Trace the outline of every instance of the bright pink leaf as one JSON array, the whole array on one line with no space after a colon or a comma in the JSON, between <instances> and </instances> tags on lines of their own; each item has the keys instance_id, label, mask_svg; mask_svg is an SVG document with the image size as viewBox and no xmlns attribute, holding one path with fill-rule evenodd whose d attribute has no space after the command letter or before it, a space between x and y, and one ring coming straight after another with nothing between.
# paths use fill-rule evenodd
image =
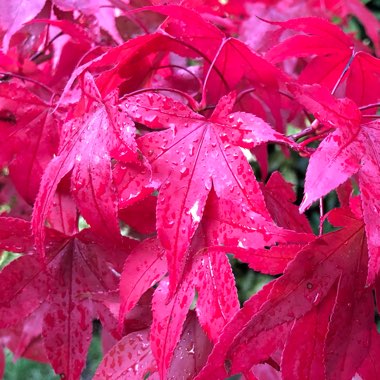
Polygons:
<instances>
[{"instance_id":1,"label":"bright pink leaf","mask_svg":"<svg viewBox=\"0 0 380 380\"><path fill-rule=\"evenodd\" d=\"M341 82L345 84L342 88L342 92L360 105L365 105L378 101L377 89L379 85L380 60L357 48L354 41L337 26L321 18L309 17L273 23L283 28L292 29L304 33L290 37L271 49L266 56L271 62L281 62L288 57L302 57L315 56L306 66L299 78L301 82L310 84L317 83L327 87L330 91L334 89L342 73L347 72Z\"/></svg>"},{"instance_id":2,"label":"bright pink leaf","mask_svg":"<svg viewBox=\"0 0 380 380\"><path fill-rule=\"evenodd\" d=\"M57 122L57 116L52 114L52 110L49 104L45 102L26 88L10 83L1 83L0 88L0 134L1 138L0 149L0 161L2 165L9 165L10 176L16 188L26 201L33 204L39 188L41 178L58 145Z\"/></svg>"},{"instance_id":3,"label":"bright pink leaf","mask_svg":"<svg viewBox=\"0 0 380 380\"><path fill-rule=\"evenodd\" d=\"M346 99L340 100L333 97L320 88L316 86L303 88L303 94L299 96L300 102L305 102L305 106L317 115L323 124L328 123L336 129L324 139L316 151L312 154L306 174L305 185L305 196L299 210L303 211L310 206L312 202L323 196L343 183L354 174L358 172L364 219L366 229L369 249L369 264L368 281L373 282L376 275L380 270L380 227L377 216L380 206L377 195L380 187L379 180L380 170L379 161L380 154L375 145L380 136L380 125L378 121L364 122L364 117L361 125L359 112L355 105ZM336 105L336 109L324 107L324 103L328 101Z\"/></svg>"},{"instance_id":4,"label":"bright pink leaf","mask_svg":"<svg viewBox=\"0 0 380 380\"><path fill-rule=\"evenodd\" d=\"M173 356L175 348L180 338L182 329L191 303L192 303L194 292L189 282L185 282L174 295L169 303L167 301L169 290L169 285L167 280L162 280L155 292L152 303L153 315L153 321L151 329L150 339L153 353L158 365L158 371L161 378L166 378Z\"/></svg>"},{"instance_id":5,"label":"bright pink leaf","mask_svg":"<svg viewBox=\"0 0 380 380\"><path fill-rule=\"evenodd\" d=\"M64 374L66 378L78 379L85 363L88 347L90 343L92 328L91 320L97 316L96 306L91 299L94 293L115 291L118 286L118 274L121 270L121 264L126 255L135 244L127 239L124 246L118 246L100 241L92 231L86 230L69 238L53 230L49 230L47 236L46 261L44 267L40 262L39 257L36 253L22 256L9 264L0 273L2 287L1 316L1 326L6 327L17 323L32 313L43 303L48 306L43 312L43 338L49 359L56 372ZM15 225L13 219L8 219L7 223ZM21 237L23 231L19 231Z\"/></svg>"},{"instance_id":6,"label":"bright pink leaf","mask_svg":"<svg viewBox=\"0 0 380 380\"><path fill-rule=\"evenodd\" d=\"M204 330L211 341L216 342L223 328L227 323L239 309L239 303L233 274L227 257L223 251L206 251L198 256L193 266L193 272L195 287L198 293L198 297L196 305L196 310L199 321Z\"/></svg>"},{"instance_id":7,"label":"bright pink leaf","mask_svg":"<svg viewBox=\"0 0 380 380\"><path fill-rule=\"evenodd\" d=\"M182 104L169 98L155 94L143 94L129 98L125 103L126 110L133 119L152 128L169 128L163 131L151 133L139 139L139 146L142 152L148 159L153 171L153 180L162 184L158 198L157 215L157 222L159 238L166 249L172 290L177 286L183 272L186 251L189 246L189 242L200 222L212 183L218 197L232 199L258 214L259 219L264 220L269 217L258 185L254 179L250 168L238 145L249 148L268 141L286 143L287 139L275 131L262 120L250 114L242 113L230 113L234 100L234 94L222 99L209 120L191 110ZM171 200L175 194L175 203ZM226 101L226 106L221 105ZM177 170L172 170L173 165Z\"/></svg>"},{"instance_id":8,"label":"bright pink leaf","mask_svg":"<svg viewBox=\"0 0 380 380\"><path fill-rule=\"evenodd\" d=\"M144 241L137 246L126 259L120 282L120 293L121 301L119 322L121 323L124 319L124 315L128 313L137 303L140 298L144 293L164 276L167 271L167 266L164 257L164 250L157 239L153 238Z\"/></svg>"},{"instance_id":9,"label":"bright pink leaf","mask_svg":"<svg viewBox=\"0 0 380 380\"><path fill-rule=\"evenodd\" d=\"M328 379L335 379L339 370L344 375L343 379L351 379L367 355L373 321L373 303L371 290L365 287L367 271L367 250L362 222L345 210L337 210L331 214L330 221L335 225L346 225L343 229L320 237L301 251L296 258L287 267L284 275L273 282L271 290L256 308L250 309L248 301L244 306L227 325L214 349L202 374L204 379L208 371L222 371L223 366L227 373L236 373L249 370L252 365L257 363L258 355L251 354L269 339L269 331L275 331L281 327L304 316L308 312L325 301L327 295L339 280L339 284L334 309L342 309L339 313L334 312L330 315L329 330L325 343L325 355L326 375ZM351 325L348 336L341 318L349 320ZM252 298L252 303L260 297L260 292ZM341 353L338 362L336 353L338 349ZM346 297L352 301L347 303ZM277 343L277 349L282 346Z\"/></svg>"},{"instance_id":10,"label":"bright pink leaf","mask_svg":"<svg viewBox=\"0 0 380 380\"><path fill-rule=\"evenodd\" d=\"M95 83L90 74L86 74L84 82L82 100L74 111L72 117L68 119L64 125L60 145L57 156L51 161L43 176L39 193L33 210L33 228L36 238L37 247L43 253L44 230L43 225L58 185L62 178L72 170L71 179L71 189L79 209L89 224L95 229L104 233L105 229L109 235L115 237L119 234L119 229L117 217L117 204L116 193L112 181L111 158L115 158L125 161L132 160L135 156L134 128L131 122L115 105L115 93L104 100L101 98ZM76 112L80 115L75 117Z\"/></svg>"}]
</instances>

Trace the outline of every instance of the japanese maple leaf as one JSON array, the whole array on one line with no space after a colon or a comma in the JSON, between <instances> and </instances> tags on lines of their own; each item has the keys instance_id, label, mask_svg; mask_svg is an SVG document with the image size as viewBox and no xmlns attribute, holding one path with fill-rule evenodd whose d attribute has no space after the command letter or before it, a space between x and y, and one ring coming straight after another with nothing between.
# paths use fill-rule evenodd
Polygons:
<instances>
[{"instance_id":1,"label":"japanese maple leaf","mask_svg":"<svg viewBox=\"0 0 380 380\"><path fill-rule=\"evenodd\" d=\"M287 139L272 129L267 123L251 114L239 112L231 113L236 96L231 94L221 99L211 117L207 119L179 102L161 95L150 93L128 97L124 104L127 114L136 121L154 129L168 128L163 131L150 133L138 139L140 151L146 156L153 171L152 186L161 185L157 203L157 227L159 237L166 251L172 290L177 286L182 274L190 241L201 220L208 195L213 186L218 197L235 201L240 208L253 211L252 218L253 225L262 225L271 224L271 219L266 208L260 189L253 175L252 171L239 146L249 148L270 141L286 143ZM130 199L131 195L128 186L121 194L121 198ZM134 182L146 182L146 176L136 175ZM125 171L121 170L116 176L123 176Z\"/></svg>"},{"instance_id":2,"label":"japanese maple leaf","mask_svg":"<svg viewBox=\"0 0 380 380\"><path fill-rule=\"evenodd\" d=\"M279 172L273 172L266 184L262 188L263 193L268 210L277 225L292 230L307 233L312 233L312 230L306 217L298 212L298 208L294 203L296 200L296 195L290 183L286 181Z\"/></svg>"},{"instance_id":3,"label":"japanese maple leaf","mask_svg":"<svg viewBox=\"0 0 380 380\"><path fill-rule=\"evenodd\" d=\"M256 217L254 211L249 211L231 222L231 203L220 202L212 189L207 201L208 205L187 252L187 261L184 274L178 287L168 303L166 300L169 295L167 280L162 280L153 297L153 322L151 332L151 346L156 359L159 372L164 379L172 363L175 348L178 343L183 324L196 289L198 296L195 308L201 325L211 342L217 342L220 334L226 324L238 310L239 306L234 279L226 254L232 252L236 257L245 259L250 263L255 262L252 267L269 270L265 273L282 273L285 267L306 242L313 238L307 234L292 234L288 231L268 226L261 231L252 226L252 218ZM165 252L158 239L152 238L140 243L132 252L126 260L120 283L121 303L120 323L136 304L141 295L161 278L167 271L164 258ZM291 241L292 237L299 243L286 255L283 245L279 247L278 253L255 251L243 247L270 244L282 239ZM232 203L233 208L239 207ZM260 259L262 263L259 268Z\"/></svg>"},{"instance_id":4,"label":"japanese maple leaf","mask_svg":"<svg viewBox=\"0 0 380 380\"><path fill-rule=\"evenodd\" d=\"M338 209L331 212L329 219L332 224L343 228L318 238L303 249L287 267L283 276L271 283L249 300L224 329L208 360L206 367L202 370L197 379L207 379L212 374L213 378L223 378L228 374L248 371L255 364L268 358L278 348L282 349L283 341L275 342L273 332L283 328L287 333L293 327L287 342L295 350L290 357L286 347L283 357L282 368L292 366L294 371L298 372L294 364L284 362L288 359L294 361L295 357L302 355L305 369L315 367L316 372L308 374L325 374L326 379L351 379L365 361L370 350L372 333L374 325L374 304L371 288L366 287L368 259L366 240L363 222L346 209ZM315 327L319 330L318 341L311 352L303 353L304 346L295 343L300 329L305 332L305 325L309 330L316 316L309 313L317 313L321 319L321 325ZM319 360L323 351L323 361ZM328 328L324 327L327 322Z\"/></svg>"},{"instance_id":5,"label":"japanese maple leaf","mask_svg":"<svg viewBox=\"0 0 380 380\"><path fill-rule=\"evenodd\" d=\"M36 197L43 172L56 151L58 144L57 123L57 115L53 115L51 106L29 90L15 83L0 83L0 97L1 101L0 110L0 166L8 166L10 176L14 185L18 191L28 203L33 204Z\"/></svg>"},{"instance_id":6,"label":"japanese maple leaf","mask_svg":"<svg viewBox=\"0 0 380 380\"><path fill-rule=\"evenodd\" d=\"M8 241L1 239L0 248L25 254L5 267L0 273L2 299L0 305L0 326L5 328L16 324L36 311L41 304L47 306L41 311L43 320L42 333L47 356L55 371L64 375L69 379L78 379L85 363L92 332L92 320L102 315L103 310L97 303L92 301L92 294L101 292L105 293L116 290L118 286L118 274L121 270L122 263L133 244L128 238L120 247L102 240L92 230L85 230L72 236L67 236L53 230L47 230L46 253L45 265L41 265L39 255L31 248L33 240L30 234L30 222L9 218L0 218L0 228L2 232L13 226L13 232ZM29 237L29 244L19 244Z\"/></svg>"},{"instance_id":7,"label":"japanese maple leaf","mask_svg":"<svg viewBox=\"0 0 380 380\"><path fill-rule=\"evenodd\" d=\"M47 305L43 304L29 316L16 325L9 328L0 329L0 342L11 351L15 360L22 357L41 362L46 363L50 362L47 358L41 335L43 322L43 315L46 313Z\"/></svg>"},{"instance_id":8,"label":"japanese maple leaf","mask_svg":"<svg viewBox=\"0 0 380 380\"><path fill-rule=\"evenodd\" d=\"M379 196L380 192L380 153L377 146L380 136L380 123L376 120L368 122L362 117L360 112L354 103L348 99L336 99L321 87L315 85L294 89L297 98L322 124L336 129L325 138L311 157L305 178L305 196L300 208L301 212L309 207L311 203L336 188L357 172L358 176L364 217L369 249L369 260L368 281L373 282L380 269L380 225L378 221L378 215L380 208Z\"/></svg>"},{"instance_id":9,"label":"japanese maple leaf","mask_svg":"<svg viewBox=\"0 0 380 380\"><path fill-rule=\"evenodd\" d=\"M30 1L22 0L21 2L15 1L5 2L1 2L0 7L0 30L6 33L3 38L2 44L4 51L8 50L10 40L13 34L17 32L22 26L25 22L29 21L35 17L43 8L46 0L42 0Z\"/></svg>"},{"instance_id":10,"label":"japanese maple leaf","mask_svg":"<svg viewBox=\"0 0 380 380\"><path fill-rule=\"evenodd\" d=\"M167 279L162 280L153 297L153 322L151 332L151 346L157 362L159 372L163 378L170 367L174 351L179 341L183 325L194 295L194 290L197 290L198 296L196 309L199 321L204 330L211 341L217 341L219 335L226 323L239 310L239 304L234 279L230 265L224 252L217 249L209 251L205 245L205 237L199 231L194 238L190 250L191 262L187 263L186 273L178 288L169 303L165 303L169 291ZM144 292L161 279L168 270L164 258L164 250L157 239L147 239L136 247L127 258L121 278L120 287L121 302L120 315L120 324L126 315L133 309Z\"/></svg>"},{"instance_id":11,"label":"japanese maple leaf","mask_svg":"<svg viewBox=\"0 0 380 380\"><path fill-rule=\"evenodd\" d=\"M149 374L156 372L156 364L149 343L149 330L140 330L142 331L133 332L125 336L113 346L111 350L107 352L99 366L94 376L94 380L120 380L128 378L144 378Z\"/></svg>"},{"instance_id":12,"label":"japanese maple leaf","mask_svg":"<svg viewBox=\"0 0 380 380\"><path fill-rule=\"evenodd\" d=\"M135 132L133 123L116 105L117 94L111 94L105 99L101 98L93 78L90 74L85 73L81 100L62 127L61 139L57 155L52 159L43 175L39 192L34 207L32 223L38 249L43 253L44 249L44 222L52 202L55 191L62 178L71 171L71 191L81 213L92 228L115 238L119 235L117 198L112 179L111 158L123 161L129 161L135 159L136 155Z\"/></svg>"},{"instance_id":13,"label":"japanese maple leaf","mask_svg":"<svg viewBox=\"0 0 380 380\"><path fill-rule=\"evenodd\" d=\"M329 10L335 14L345 18L349 15L356 17L363 25L368 35L372 40L375 46L376 52L380 48L378 31L379 29L379 22L375 15L359 0L327 0L324 4Z\"/></svg>"},{"instance_id":14,"label":"japanese maple leaf","mask_svg":"<svg viewBox=\"0 0 380 380\"><path fill-rule=\"evenodd\" d=\"M151 348L149 338L149 329L131 333L121 339L105 356L100 364L96 373L94 379L125 379L127 376L135 378L142 378L149 373L149 378L158 379L157 366ZM194 311L190 311L184 324L182 334L174 353L172 362L166 378L173 380L185 375L189 378L193 377L197 374L204 364L211 349L211 344L198 322Z\"/></svg>"},{"instance_id":15,"label":"japanese maple leaf","mask_svg":"<svg viewBox=\"0 0 380 380\"><path fill-rule=\"evenodd\" d=\"M266 58L272 62L282 62L285 58L315 56L307 65L300 74L299 79L302 83L318 83L334 91L339 79L342 79L341 84L345 83L342 90L345 95L353 100L359 105L364 105L376 102L379 98L377 90L379 86L380 60L357 48L353 40L338 27L323 19L315 18L301 18L282 22L273 23L284 28L295 30L306 34L292 36L274 47L266 54Z\"/></svg>"},{"instance_id":16,"label":"japanese maple leaf","mask_svg":"<svg viewBox=\"0 0 380 380\"><path fill-rule=\"evenodd\" d=\"M231 210L238 208L236 204L229 202L221 202L212 190L202 219L186 253L187 260L184 275L168 303L169 288L166 280L162 280L153 297L153 321L151 333L151 344L157 363L159 372L163 378L171 366L174 349L178 343L183 324L196 289L198 295L196 309L199 321L211 342L217 342L220 334L226 324L238 310L239 306L234 279L226 253L231 253L249 263L255 268L267 273L282 273L287 264L293 259L295 255L313 237L308 234L297 234L269 225L261 229L251 225L256 215L253 211L248 211L243 215L231 219ZM165 250L158 239L150 238L139 244L131 253L126 260L120 283L121 304L120 313L120 324L137 303L140 297L168 271L165 260ZM278 252L246 248L273 244L277 241L288 241L291 248L284 253L286 245L278 245Z\"/></svg>"},{"instance_id":17,"label":"japanese maple leaf","mask_svg":"<svg viewBox=\"0 0 380 380\"><path fill-rule=\"evenodd\" d=\"M177 366L176 361L176 352L183 343L180 337L186 333L186 327L184 323L194 296L194 290L197 290L198 296L196 310L199 322L206 334L208 340L216 342L223 328L239 309L239 304L233 274L227 258L223 252L197 251L198 240L191 248L198 253L180 285L168 304L164 302L169 296L168 280L162 280L154 295L152 304L153 316L153 322L151 328L151 344L161 378L166 378L173 370L173 366ZM194 355L201 355L202 347L194 347ZM199 364L197 369L194 374L200 370Z\"/></svg>"},{"instance_id":18,"label":"japanese maple leaf","mask_svg":"<svg viewBox=\"0 0 380 380\"><path fill-rule=\"evenodd\" d=\"M248 86L255 89L251 93L256 98L252 103L253 107L249 111L255 114L262 109L262 103L270 110L270 115L274 120L277 127L282 128L281 116L279 112L280 96L278 90L280 74L276 68L253 51L245 44L234 38L227 38L220 30L189 10L173 6L153 8L170 16L161 27L164 31L187 46L191 46L196 53L201 52L205 62L204 69L204 89L207 99L202 100L209 104L216 104L222 95L225 95L234 90L239 91L242 85L245 91Z\"/></svg>"}]
</instances>

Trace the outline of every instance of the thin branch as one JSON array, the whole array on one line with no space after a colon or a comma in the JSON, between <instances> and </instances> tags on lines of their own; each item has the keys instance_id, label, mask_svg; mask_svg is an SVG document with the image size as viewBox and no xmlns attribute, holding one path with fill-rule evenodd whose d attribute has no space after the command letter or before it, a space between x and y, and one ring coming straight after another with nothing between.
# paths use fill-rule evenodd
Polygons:
<instances>
[{"instance_id":1,"label":"thin branch","mask_svg":"<svg viewBox=\"0 0 380 380\"><path fill-rule=\"evenodd\" d=\"M42 55L46 52L46 51L52 44L56 39L63 35L63 32L60 32L52 38L47 44L45 44L44 48L40 51L35 53L30 59L31 61L35 61Z\"/></svg>"}]
</instances>

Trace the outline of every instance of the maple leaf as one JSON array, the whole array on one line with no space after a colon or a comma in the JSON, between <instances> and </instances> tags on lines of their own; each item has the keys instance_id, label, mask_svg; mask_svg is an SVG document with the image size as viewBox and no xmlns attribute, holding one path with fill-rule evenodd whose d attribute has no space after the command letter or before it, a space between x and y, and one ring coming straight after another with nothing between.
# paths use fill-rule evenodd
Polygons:
<instances>
[{"instance_id":1,"label":"maple leaf","mask_svg":"<svg viewBox=\"0 0 380 380\"><path fill-rule=\"evenodd\" d=\"M101 242L91 230L85 230L73 236L66 236L54 230L48 230L47 236L46 261L45 266L41 265L38 253L32 252L22 256L5 267L0 273L2 288L2 299L0 307L1 321L0 326L4 328L15 324L32 313L42 304L49 306L42 311L43 319L42 334L47 355L55 371L63 374L69 379L78 379L84 365L92 331L92 319L98 316L98 307L91 299L93 293L113 291L118 288L118 273L121 269L122 261L134 243L128 239L119 247L105 242ZM9 226L13 226L14 235L13 242L0 241L0 247L20 252L22 251L16 239L23 237L23 231L31 228L29 222L8 218L0 218L0 229L5 232ZM16 237L15 226L23 226L18 232Z\"/></svg>"},{"instance_id":2,"label":"maple leaf","mask_svg":"<svg viewBox=\"0 0 380 380\"><path fill-rule=\"evenodd\" d=\"M84 79L82 100L69 117L63 127L58 153L49 164L44 173L41 183L39 193L34 206L32 223L38 249L43 253L44 249L44 222L58 185L62 178L72 170L71 179L71 191L80 211L86 220L95 229L116 238L119 234L119 227L117 217L118 211L116 193L112 182L111 157L123 161L130 161L136 158L136 147L134 139L134 125L115 105L115 93L103 100L100 96L93 78L90 74L86 74Z\"/></svg>"},{"instance_id":3,"label":"maple leaf","mask_svg":"<svg viewBox=\"0 0 380 380\"><path fill-rule=\"evenodd\" d=\"M186 315L189 319L189 306L193 302L194 288L199 294L196 305L196 311L200 324L207 335L202 334L205 345L196 347L192 344L191 352L185 352L191 359L195 354L200 359L196 361L197 367L192 369L193 376L200 370L201 366L199 362L204 363L208 352L201 352L211 346L209 341L216 341L223 328L239 308L238 300L232 272L226 256L221 252L198 251L198 244L202 241L195 238L192 246L195 256L193 262L180 285L169 302L164 303L169 294L168 280L162 280L155 292L152 303L153 319L151 330L151 344L161 378L176 378L179 374L176 369L184 355L177 352L183 352L187 337Z\"/></svg>"},{"instance_id":4,"label":"maple leaf","mask_svg":"<svg viewBox=\"0 0 380 380\"><path fill-rule=\"evenodd\" d=\"M143 94L130 97L123 103L128 115L136 121L154 129L169 128L163 131L151 133L138 139L140 150L147 158L152 168L154 181L161 186L157 204L157 227L159 237L166 251L172 290L176 287L184 269L186 249L201 220L208 195L213 186L218 197L236 201L241 207L254 211L253 219L266 225L270 219L259 187L253 176L249 165L238 146L250 148L264 142L273 141L284 143L289 142L286 138L272 129L267 123L251 114L239 112L231 113L235 98L233 94L222 98L210 118L206 118L173 99L157 94ZM124 198L129 199L128 193ZM171 197L175 194L175 200Z\"/></svg>"},{"instance_id":5,"label":"maple leaf","mask_svg":"<svg viewBox=\"0 0 380 380\"><path fill-rule=\"evenodd\" d=\"M169 303L165 303L169 292L167 280L161 280L153 298L153 316L151 346L156 359L160 375L164 376L171 366L175 348L180 340L180 336L184 322L194 295L194 290L197 290L198 296L196 310L200 324L211 341L216 341L223 328L228 321L238 310L239 306L234 279L229 262L224 252L217 249L207 249L205 239L201 227L193 239L189 254L192 259L187 265L184 277ZM147 239L136 247L126 260L120 283L121 304L119 325L124 321L124 315L128 316L140 297L168 271L163 257L165 252L157 239Z\"/></svg>"},{"instance_id":6,"label":"maple leaf","mask_svg":"<svg viewBox=\"0 0 380 380\"><path fill-rule=\"evenodd\" d=\"M25 22L29 21L35 17L43 8L46 0L37 0L35 1L23 1L19 2L13 1L6 3L2 2L0 5L0 30L5 32L2 43L4 51L7 51L9 46L10 40L13 34L19 30Z\"/></svg>"},{"instance_id":7,"label":"maple leaf","mask_svg":"<svg viewBox=\"0 0 380 380\"><path fill-rule=\"evenodd\" d=\"M198 373L205 363L212 347L211 343L202 329L196 317L196 313L194 311L190 311L184 324L182 334L179 342L174 352L173 359L168 374L168 379L175 380L182 376L187 376L187 378L194 378L197 373Z\"/></svg>"},{"instance_id":8,"label":"maple leaf","mask_svg":"<svg viewBox=\"0 0 380 380\"><path fill-rule=\"evenodd\" d=\"M214 348L207 365L196 379L206 378L209 371L217 370L220 374L226 371L233 373L248 371L252 365L262 360L256 351L269 343L270 332L287 325L289 330L289 322L296 322L287 344L293 344L298 326L315 317L307 313L319 313L318 308L329 308L328 329L323 339L324 365L326 369L318 368L319 373L325 371L326 379L351 379L367 356L370 346L374 307L371 289L366 287L368 257L363 222L359 220L348 210L338 209L331 212L329 219L333 225L344 225L344 228L320 237L303 249L287 267L283 276L273 282L249 300L224 329L219 341ZM318 364L319 358L313 356L308 352L307 362L309 366ZM334 308L323 306L325 302L333 302ZM319 355L320 351L316 348L315 354ZM333 291L333 301L329 295ZM296 353L292 352L292 361ZM289 365L282 362L283 367Z\"/></svg>"},{"instance_id":9,"label":"maple leaf","mask_svg":"<svg viewBox=\"0 0 380 380\"><path fill-rule=\"evenodd\" d=\"M155 233L156 229L156 215L157 197L152 195L151 195L131 205L125 209L119 210L119 218L139 233L146 235L150 235Z\"/></svg>"},{"instance_id":10,"label":"maple leaf","mask_svg":"<svg viewBox=\"0 0 380 380\"><path fill-rule=\"evenodd\" d=\"M375 143L380 137L380 124L377 120L368 122L362 117L360 112L354 103L348 99L336 99L321 87L314 85L295 89L295 93L298 99L309 111L314 113L317 119L324 125L337 128L326 137L311 156L305 179L305 197L300 207L300 211L307 209L312 202L336 188L357 172L358 176L364 217L369 249L368 283L372 283L380 269L380 248L379 239L380 227L377 216L380 209L378 197L380 186L378 178L380 174L379 159L379 153Z\"/></svg>"},{"instance_id":11,"label":"maple leaf","mask_svg":"<svg viewBox=\"0 0 380 380\"><path fill-rule=\"evenodd\" d=\"M136 332L132 332L124 337L105 355L94 376L94 380L113 380L131 378L144 378L149 374L155 372L156 366L154 358L152 354L149 342L149 330L147 329Z\"/></svg>"},{"instance_id":12,"label":"maple leaf","mask_svg":"<svg viewBox=\"0 0 380 380\"><path fill-rule=\"evenodd\" d=\"M16 188L28 203L33 204L39 188L41 178L46 167L56 151L58 143L57 126L57 116L51 114L51 106L26 88L14 83L0 83L0 97L1 101L0 112L0 127L1 145L0 164L3 166L8 165L10 176Z\"/></svg>"},{"instance_id":13,"label":"maple leaf","mask_svg":"<svg viewBox=\"0 0 380 380\"><path fill-rule=\"evenodd\" d=\"M312 233L312 230L306 217L298 212L298 208L294 203L296 200L296 195L290 183L285 181L280 172L273 172L266 184L262 188L263 193L266 205L273 219L278 226L286 228L290 230L307 233Z\"/></svg>"},{"instance_id":14,"label":"maple leaf","mask_svg":"<svg viewBox=\"0 0 380 380\"><path fill-rule=\"evenodd\" d=\"M375 46L376 51L380 48L378 31L379 27L379 22L375 15L370 12L363 3L359 0L339 0L338 2L334 0L327 0L325 4L327 8L331 10L335 14L337 14L345 18L350 15L357 17L364 27L368 35L372 40Z\"/></svg>"},{"instance_id":15,"label":"maple leaf","mask_svg":"<svg viewBox=\"0 0 380 380\"><path fill-rule=\"evenodd\" d=\"M18 324L10 328L2 329L0 331L0 342L11 351L15 360L22 357L44 363L49 363L46 354L41 335L43 320L43 315L46 311L46 305L42 305L29 316Z\"/></svg>"},{"instance_id":16,"label":"maple leaf","mask_svg":"<svg viewBox=\"0 0 380 380\"><path fill-rule=\"evenodd\" d=\"M164 257L164 250L157 239L153 238L141 242L131 253L124 263L124 267L120 281L120 294L121 300L119 322L119 326L124 320L124 315L134 308L140 298L150 287L161 279L167 273L167 266Z\"/></svg>"},{"instance_id":17,"label":"maple leaf","mask_svg":"<svg viewBox=\"0 0 380 380\"><path fill-rule=\"evenodd\" d=\"M377 89L379 84L380 60L356 47L354 41L337 26L323 19L310 17L291 20L283 22L273 22L275 25L305 33L305 34L292 36L274 47L266 54L266 58L272 62L281 62L288 57L305 57L317 55L306 66L302 71L299 77L299 82L309 84L318 83L334 92L341 87L342 94L352 99L359 105L366 105L378 101Z\"/></svg>"}]
</instances>

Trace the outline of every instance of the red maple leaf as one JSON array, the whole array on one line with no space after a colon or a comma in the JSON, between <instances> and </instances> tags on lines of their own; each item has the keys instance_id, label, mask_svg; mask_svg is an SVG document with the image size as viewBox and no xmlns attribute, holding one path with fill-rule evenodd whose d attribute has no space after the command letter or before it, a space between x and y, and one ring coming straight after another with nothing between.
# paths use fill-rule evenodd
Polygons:
<instances>
[{"instance_id":1,"label":"red maple leaf","mask_svg":"<svg viewBox=\"0 0 380 380\"><path fill-rule=\"evenodd\" d=\"M206 118L173 99L157 94L145 94L128 97L125 103L125 108L129 116L136 121L154 129L167 128L163 131L150 133L138 140L140 150L147 158L152 168L152 182L146 186L153 188L161 185L157 203L157 224L159 237L166 251L172 290L176 287L184 269L185 256L189 243L201 220L208 195L212 186L218 198L227 199L252 212L252 223L258 225L269 225L271 219L266 208L260 189L244 156L238 146L250 148L269 141L288 143L286 138L272 129L267 123L251 114L239 112L231 113L235 100L234 94L222 98L210 118ZM131 198L127 187L120 196L125 199ZM146 182L146 177L141 175L134 178L135 182ZM123 170L117 174L123 176Z\"/></svg>"},{"instance_id":2,"label":"red maple leaf","mask_svg":"<svg viewBox=\"0 0 380 380\"><path fill-rule=\"evenodd\" d=\"M14 83L2 83L0 87L0 135L1 139L0 148L0 162L2 166L8 165L10 176L16 188L26 201L33 204L38 191L41 178L49 162L56 151L59 137L57 133L58 114L53 115L51 106L26 88Z\"/></svg>"},{"instance_id":3,"label":"red maple leaf","mask_svg":"<svg viewBox=\"0 0 380 380\"><path fill-rule=\"evenodd\" d=\"M124 241L123 246L116 246L98 237L89 229L72 236L66 236L54 230L48 230L46 234L46 261L42 266L39 256L32 248L32 238L30 234L30 222L8 218L0 218L0 226L1 234L6 234L9 228L14 229L8 240L1 239L1 248L25 254L5 267L0 274L2 298L0 310L1 314L0 326L4 328L14 325L32 313L43 304L48 306L42 310L43 321L42 330L43 340L47 355L55 371L65 375L69 380L78 378L84 366L92 332L92 319L102 315L102 310L91 300L94 293L115 291L118 286L118 273L125 257L134 243L128 239ZM24 238L25 244L20 243Z\"/></svg>"},{"instance_id":4,"label":"red maple leaf","mask_svg":"<svg viewBox=\"0 0 380 380\"><path fill-rule=\"evenodd\" d=\"M44 222L53 200L54 193L63 177L71 171L71 192L81 213L94 230L102 231L104 235L105 229L110 237L117 237L119 234L117 197L112 178L111 158L115 158L121 161L130 161L136 158L136 146L134 138L134 126L130 119L116 107L116 94L110 94L104 101L100 95L93 78L90 74L85 74L82 89L82 97L75 109L71 112L62 128L61 140L57 155L50 162L44 173L41 183L39 193L34 206L32 223L38 249L43 253L44 249Z\"/></svg>"},{"instance_id":5,"label":"red maple leaf","mask_svg":"<svg viewBox=\"0 0 380 380\"><path fill-rule=\"evenodd\" d=\"M300 208L301 212L310 206L312 202L336 188L352 176L357 173L359 181L360 192L369 248L369 256L368 281L372 283L380 269L380 247L379 238L380 228L377 217L380 207L378 195L380 170L379 163L379 153L376 143L380 137L380 123L376 120L367 122L355 104L348 99L336 99L321 87L314 85L295 89L295 93L300 102L325 126L329 128L336 128L322 142L316 151L311 156L305 179L305 196Z\"/></svg>"},{"instance_id":6,"label":"red maple leaf","mask_svg":"<svg viewBox=\"0 0 380 380\"><path fill-rule=\"evenodd\" d=\"M227 325L223 331L208 360L206 367L202 370L197 379L205 379L212 374L216 378L223 378L228 373L248 372L252 366L258 362L268 360L276 349L282 349L286 339L286 345L281 364L284 369L293 366L289 373L301 375L308 368L315 367L311 375L324 374L327 379L350 379L365 361L371 345L372 330L374 326L374 306L371 288L366 287L368 261L366 239L362 220L358 220L349 210L339 209L331 212L329 219L332 224L345 227L320 237L303 249L287 267L283 276L271 283L256 295L252 297ZM296 347L298 329L304 329L308 322L308 330L316 341L313 350L305 352L304 347L300 346ZM317 327L321 332L312 333L312 322L318 315L321 320ZM302 355L303 361L302 367L294 367L294 355ZM294 350L289 358L290 344ZM284 362L288 357L292 363ZM273 338L276 331L277 340Z\"/></svg>"},{"instance_id":7,"label":"red maple leaf","mask_svg":"<svg viewBox=\"0 0 380 380\"><path fill-rule=\"evenodd\" d=\"M377 90L379 83L380 60L362 50L366 49L347 35L337 26L323 19L317 18L302 18L281 22L273 23L284 28L291 29L305 33L290 37L273 48L266 54L266 58L273 62L281 62L288 57L305 57L314 56L302 71L299 77L300 82L309 84L318 83L334 92L338 90L344 95L352 99L359 105L365 105L376 102L379 98Z\"/></svg>"}]
</instances>

